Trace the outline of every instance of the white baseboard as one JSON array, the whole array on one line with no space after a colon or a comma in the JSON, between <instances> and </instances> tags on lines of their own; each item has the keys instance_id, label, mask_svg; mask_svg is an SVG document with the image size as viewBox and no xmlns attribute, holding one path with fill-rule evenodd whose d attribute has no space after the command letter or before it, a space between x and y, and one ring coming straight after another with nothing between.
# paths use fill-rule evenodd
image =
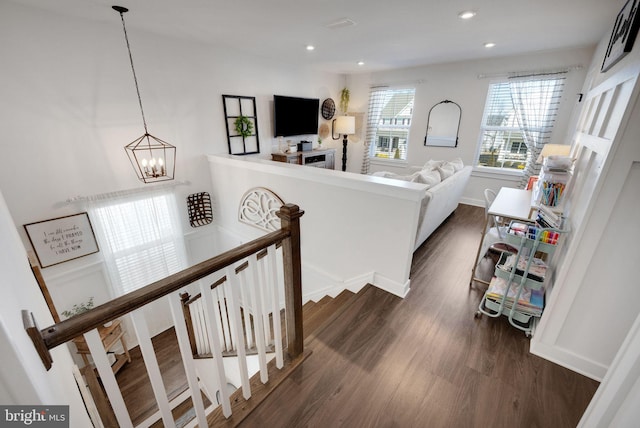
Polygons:
<instances>
[{"instance_id":1,"label":"white baseboard","mask_svg":"<svg viewBox=\"0 0 640 428\"><path fill-rule=\"evenodd\" d=\"M372 284L381 289L402 298L405 298L409 292L410 288L410 278L404 283L399 283L395 281L389 279L379 274L375 273L374 278Z\"/></svg>"},{"instance_id":2,"label":"white baseboard","mask_svg":"<svg viewBox=\"0 0 640 428\"><path fill-rule=\"evenodd\" d=\"M484 209L485 204L484 200L464 197L462 197L459 202L462 204L470 205L474 206L483 207Z\"/></svg>"},{"instance_id":3,"label":"white baseboard","mask_svg":"<svg viewBox=\"0 0 640 428\"><path fill-rule=\"evenodd\" d=\"M410 279L403 283L396 282L375 272L369 272L344 280L337 278L330 274L308 263L303 263L302 269L303 279L303 303L310 300L317 301L327 295L332 297L336 296L346 289L357 294L366 284L371 284L385 291L403 298L409 293Z\"/></svg>"},{"instance_id":4,"label":"white baseboard","mask_svg":"<svg viewBox=\"0 0 640 428\"><path fill-rule=\"evenodd\" d=\"M595 380L601 382L609 368L604 365L576 354L567 350L557 346L553 346L540 342L536 342L534 337L530 344L530 352L533 354L566 368Z\"/></svg>"}]
</instances>

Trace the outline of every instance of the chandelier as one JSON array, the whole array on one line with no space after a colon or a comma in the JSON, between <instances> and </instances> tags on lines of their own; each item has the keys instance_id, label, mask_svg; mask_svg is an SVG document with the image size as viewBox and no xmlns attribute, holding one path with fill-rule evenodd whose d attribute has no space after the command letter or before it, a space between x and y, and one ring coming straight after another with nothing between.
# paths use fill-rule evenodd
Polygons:
<instances>
[{"instance_id":1,"label":"chandelier","mask_svg":"<svg viewBox=\"0 0 640 428\"><path fill-rule=\"evenodd\" d=\"M127 8L119 6L112 6L112 8L120 14L136 90L143 122L144 130L144 134L132 142L125 146L125 150L134 169L139 179L145 183L149 183L168 180L173 180L175 172L175 165L176 147L154 136L149 133L145 117L136 74L134 66L123 14L129 11Z\"/></svg>"}]
</instances>

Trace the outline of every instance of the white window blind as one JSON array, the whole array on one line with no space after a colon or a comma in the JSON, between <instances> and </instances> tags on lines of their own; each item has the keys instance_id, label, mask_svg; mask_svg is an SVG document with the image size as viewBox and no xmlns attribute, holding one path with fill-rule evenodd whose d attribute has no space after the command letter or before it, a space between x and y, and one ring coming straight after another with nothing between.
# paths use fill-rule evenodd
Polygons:
<instances>
[{"instance_id":1,"label":"white window blind","mask_svg":"<svg viewBox=\"0 0 640 428\"><path fill-rule=\"evenodd\" d=\"M390 88L371 88L368 113L366 144L370 158L406 160L410 126L413 112L415 89L411 88L394 89ZM363 174L368 172L368 160L363 165Z\"/></svg>"},{"instance_id":2,"label":"white window blind","mask_svg":"<svg viewBox=\"0 0 640 428\"><path fill-rule=\"evenodd\" d=\"M492 168L529 171L543 145L549 141L556 118L563 91L565 78L563 73L549 76L537 76L513 78L503 82L490 84L481 129L480 145L478 153L477 165Z\"/></svg>"},{"instance_id":3,"label":"white window blind","mask_svg":"<svg viewBox=\"0 0 640 428\"><path fill-rule=\"evenodd\" d=\"M119 198L92 202L89 211L95 225L96 231L114 289L115 295L123 295L186 268L186 259L182 234L177 214L175 198L170 188L149 193L131 195Z\"/></svg>"}]
</instances>

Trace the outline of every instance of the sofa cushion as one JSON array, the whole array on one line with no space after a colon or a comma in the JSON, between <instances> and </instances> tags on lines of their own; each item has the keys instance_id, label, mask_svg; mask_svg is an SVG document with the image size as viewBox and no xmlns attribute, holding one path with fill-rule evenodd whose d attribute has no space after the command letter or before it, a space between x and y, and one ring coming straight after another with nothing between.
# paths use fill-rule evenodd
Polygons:
<instances>
[{"instance_id":1,"label":"sofa cushion","mask_svg":"<svg viewBox=\"0 0 640 428\"><path fill-rule=\"evenodd\" d=\"M430 187L434 186L439 183L441 182L441 177L439 172L435 170L431 171L425 170L423 170L419 172L421 179L420 177L420 182L426 184Z\"/></svg>"},{"instance_id":2,"label":"sofa cushion","mask_svg":"<svg viewBox=\"0 0 640 428\"><path fill-rule=\"evenodd\" d=\"M428 160L424 165L422 169L425 170L429 171L434 170L438 167L444 163L444 161L440 160Z\"/></svg>"},{"instance_id":3,"label":"sofa cushion","mask_svg":"<svg viewBox=\"0 0 640 428\"><path fill-rule=\"evenodd\" d=\"M454 168L454 166L447 162L440 166L436 167L436 169L440 175L442 181L450 177L456 172Z\"/></svg>"},{"instance_id":4,"label":"sofa cushion","mask_svg":"<svg viewBox=\"0 0 640 428\"><path fill-rule=\"evenodd\" d=\"M460 158L456 158L448 163L454 167L455 172L457 172L463 169L464 165L462 159Z\"/></svg>"}]
</instances>

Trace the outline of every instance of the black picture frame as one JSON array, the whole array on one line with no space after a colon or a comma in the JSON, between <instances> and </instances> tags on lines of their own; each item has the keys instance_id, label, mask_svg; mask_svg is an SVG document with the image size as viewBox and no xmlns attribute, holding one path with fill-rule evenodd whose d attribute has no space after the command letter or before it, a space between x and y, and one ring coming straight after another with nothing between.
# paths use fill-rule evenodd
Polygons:
<instances>
[{"instance_id":1,"label":"black picture frame","mask_svg":"<svg viewBox=\"0 0 640 428\"><path fill-rule=\"evenodd\" d=\"M228 95L222 95L222 97L227 135L229 154L236 155L241 155L256 154L260 153L260 146L258 132L258 121L255 97L248 96ZM250 135L242 135L237 132L235 128L235 121L240 117L244 117L252 123L252 131Z\"/></svg>"},{"instance_id":2,"label":"black picture frame","mask_svg":"<svg viewBox=\"0 0 640 428\"><path fill-rule=\"evenodd\" d=\"M619 13L616 18L612 31L601 69L601 72L605 72L622 59L626 55L631 52L637 35L640 23L638 16L638 8L640 0L628 0Z\"/></svg>"},{"instance_id":3,"label":"black picture frame","mask_svg":"<svg viewBox=\"0 0 640 428\"><path fill-rule=\"evenodd\" d=\"M453 101L445 99L431 107L429 111L428 118L427 128L424 140L424 146L445 147L455 148L458 146L459 132L462 112L459 104ZM436 122L442 122L443 117L442 114L438 115L433 115L437 108L446 108L450 111L445 110L447 117L445 121L449 125L444 127L450 132L438 135L429 135L433 133L432 123L436 118ZM455 128L455 135L453 135L453 128ZM442 131L442 125L438 130ZM455 125L452 129L451 125ZM449 107L453 108L452 111Z\"/></svg>"}]
</instances>

